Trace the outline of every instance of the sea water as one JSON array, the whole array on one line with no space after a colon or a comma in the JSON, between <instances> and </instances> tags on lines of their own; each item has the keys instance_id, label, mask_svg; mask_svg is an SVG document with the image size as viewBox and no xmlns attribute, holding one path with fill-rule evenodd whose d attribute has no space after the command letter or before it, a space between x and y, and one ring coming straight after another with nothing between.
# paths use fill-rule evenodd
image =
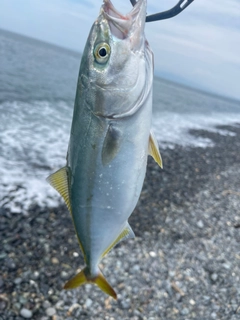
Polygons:
<instances>
[{"instance_id":1,"label":"sea water","mask_svg":"<svg viewBox=\"0 0 240 320\"><path fill-rule=\"evenodd\" d=\"M76 87L81 55L78 53L5 31L0 30L0 180L0 207L10 208L14 212L26 212L29 206L36 204L43 206L58 206L60 198L56 191L49 186L45 180L48 175L65 165ZM232 131L216 129L216 125L240 123L240 102L211 95L156 78L154 82L153 111L153 126L161 149L168 147L172 148L176 145L204 147L214 145L210 139L198 138L188 133L189 129L204 129L217 131L221 134L234 134Z\"/></svg>"}]
</instances>

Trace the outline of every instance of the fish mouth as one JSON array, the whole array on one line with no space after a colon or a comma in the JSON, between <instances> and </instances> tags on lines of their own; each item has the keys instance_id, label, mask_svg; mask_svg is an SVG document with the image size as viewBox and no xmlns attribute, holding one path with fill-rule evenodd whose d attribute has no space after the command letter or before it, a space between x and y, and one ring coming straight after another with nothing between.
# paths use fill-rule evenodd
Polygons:
<instances>
[{"instance_id":1,"label":"fish mouth","mask_svg":"<svg viewBox=\"0 0 240 320\"><path fill-rule=\"evenodd\" d=\"M145 24L146 12L146 0L139 0L128 14L124 15L118 12L110 0L104 0L101 10L101 12L105 18L108 22L110 28L111 34L115 37L119 39L125 39L137 32L138 33L142 34L144 29Z\"/></svg>"}]
</instances>

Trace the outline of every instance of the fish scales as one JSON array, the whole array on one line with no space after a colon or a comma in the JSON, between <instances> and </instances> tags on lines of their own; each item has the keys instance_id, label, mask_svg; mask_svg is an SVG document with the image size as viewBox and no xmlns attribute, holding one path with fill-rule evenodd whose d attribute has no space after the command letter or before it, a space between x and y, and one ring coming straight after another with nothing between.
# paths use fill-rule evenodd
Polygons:
<instances>
[{"instance_id":1,"label":"fish scales","mask_svg":"<svg viewBox=\"0 0 240 320\"><path fill-rule=\"evenodd\" d=\"M105 0L101 8L100 13L91 30L84 50L80 67L66 166L48 178L50 183L64 198L70 210L79 242L84 255L86 267L72 279L65 284L65 289L71 289L88 282L94 283L115 299L117 294L103 276L98 266L100 261L114 245L123 239L135 236L128 223L128 219L135 207L139 198L145 176L148 154L150 153L161 166L161 158L156 141L151 130L152 106L153 55L144 35L144 30L146 10L146 0L139 0L128 15L124 16L117 11L109 0Z\"/></svg>"}]
</instances>

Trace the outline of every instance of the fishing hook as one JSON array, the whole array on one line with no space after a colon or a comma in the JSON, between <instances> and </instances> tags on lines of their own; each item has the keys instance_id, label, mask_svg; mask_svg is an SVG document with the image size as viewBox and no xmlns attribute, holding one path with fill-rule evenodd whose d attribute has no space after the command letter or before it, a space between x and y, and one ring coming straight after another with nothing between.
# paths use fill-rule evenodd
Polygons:
<instances>
[{"instance_id":1,"label":"fishing hook","mask_svg":"<svg viewBox=\"0 0 240 320\"><path fill-rule=\"evenodd\" d=\"M179 14L180 13L190 5L194 0L180 0L175 6L170 9L169 10L154 14L146 16L146 22L150 22L167 19L171 18ZM135 5L137 1L135 0L130 0L130 1L133 6Z\"/></svg>"}]
</instances>

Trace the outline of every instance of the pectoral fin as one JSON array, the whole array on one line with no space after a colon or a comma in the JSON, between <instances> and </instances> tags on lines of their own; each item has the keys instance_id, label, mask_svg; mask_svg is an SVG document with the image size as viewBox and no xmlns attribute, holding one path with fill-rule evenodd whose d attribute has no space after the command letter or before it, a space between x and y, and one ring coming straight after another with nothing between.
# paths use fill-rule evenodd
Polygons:
<instances>
[{"instance_id":1,"label":"pectoral fin","mask_svg":"<svg viewBox=\"0 0 240 320\"><path fill-rule=\"evenodd\" d=\"M112 161L115 157L119 151L121 144L122 138L122 134L120 130L116 128L111 124L110 124L108 128L108 130L104 140L102 151L102 161L103 165L106 165Z\"/></svg>"},{"instance_id":2,"label":"pectoral fin","mask_svg":"<svg viewBox=\"0 0 240 320\"><path fill-rule=\"evenodd\" d=\"M148 148L149 156L150 154L153 158L158 164L162 169L163 167L161 155L159 149L157 140L152 130L150 132L149 141L149 146Z\"/></svg>"},{"instance_id":3,"label":"pectoral fin","mask_svg":"<svg viewBox=\"0 0 240 320\"><path fill-rule=\"evenodd\" d=\"M64 167L52 174L46 179L49 183L63 198L71 214L71 207L69 189L68 171L68 167Z\"/></svg>"}]
</instances>

